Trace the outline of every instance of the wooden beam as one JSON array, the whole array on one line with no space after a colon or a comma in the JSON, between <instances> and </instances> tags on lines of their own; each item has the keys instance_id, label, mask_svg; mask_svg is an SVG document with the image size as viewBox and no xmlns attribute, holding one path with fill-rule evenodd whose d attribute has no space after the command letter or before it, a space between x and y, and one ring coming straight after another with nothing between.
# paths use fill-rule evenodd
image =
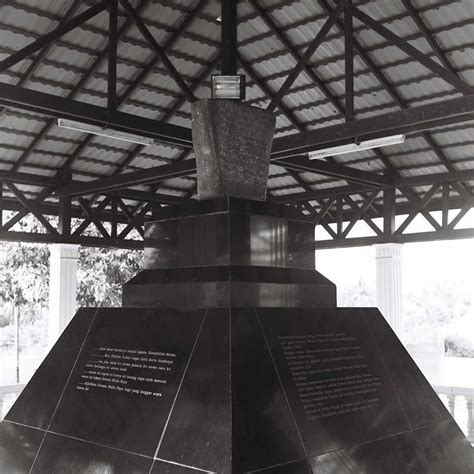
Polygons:
<instances>
[{"instance_id":1,"label":"wooden beam","mask_svg":"<svg viewBox=\"0 0 474 474\"><path fill-rule=\"evenodd\" d=\"M287 93L307 63L320 45L322 43L344 8L346 1L341 1L340 3L333 13L331 13L329 17L321 28L318 33L308 47L298 63L292 70L279 90L272 99L267 107L267 110L272 111L276 108L283 98Z\"/></svg>"},{"instance_id":2,"label":"wooden beam","mask_svg":"<svg viewBox=\"0 0 474 474\"><path fill-rule=\"evenodd\" d=\"M96 193L105 193L121 189L121 188L154 183L158 181L184 176L194 173L196 165L194 160L185 160L180 162L164 165L135 172L112 176L96 180L83 183L78 183L58 189L55 194L59 197L72 196L79 196Z\"/></svg>"},{"instance_id":3,"label":"wooden beam","mask_svg":"<svg viewBox=\"0 0 474 474\"><path fill-rule=\"evenodd\" d=\"M59 26L54 30L41 37L35 41L29 44L15 53L0 61L0 73L19 62L23 60L32 54L42 49L73 29L92 18L107 8L109 0L105 0L88 9L70 20Z\"/></svg>"},{"instance_id":4,"label":"wooden beam","mask_svg":"<svg viewBox=\"0 0 474 474\"><path fill-rule=\"evenodd\" d=\"M132 19L143 36L147 41L154 52L160 56L162 62L187 98L192 102L196 100L196 97L185 81L169 59L165 51L157 42L154 37L137 12L127 0L119 0L128 16Z\"/></svg>"},{"instance_id":5,"label":"wooden beam","mask_svg":"<svg viewBox=\"0 0 474 474\"><path fill-rule=\"evenodd\" d=\"M43 233L32 233L8 231L0 230L0 241L28 242L45 243L60 243L77 244L82 246L99 247L109 247L140 250L143 249L144 245L143 241L139 240L112 238L95 237L87 236L74 236L76 235L64 236L59 234L55 235Z\"/></svg>"},{"instance_id":6,"label":"wooden beam","mask_svg":"<svg viewBox=\"0 0 474 474\"><path fill-rule=\"evenodd\" d=\"M226 0L221 2L221 36L222 48L221 73L224 75L237 75L237 0Z\"/></svg>"},{"instance_id":7,"label":"wooden beam","mask_svg":"<svg viewBox=\"0 0 474 474\"><path fill-rule=\"evenodd\" d=\"M356 139L363 140L398 134L417 132L433 128L442 125L474 120L474 94L466 96L403 110L361 119L346 123L338 124L309 131L276 138L273 143L272 152L272 159L284 158L328 147L351 143Z\"/></svg>"},{"instance_id":8,"label":"wooden beam","mask_svg":"<svg viewBox=\"0 0 474 474\"><path fill-rule=\"evenodd\" d=\"M310 160L305 156L298 156L275 161L274 164L302 172L310 172L322 175L344 179L351 182L355 182L377 187L394 185L394 181L390 178L372 172L368 172L340 164L334 163L330 163L320 160Z\"/></svg>"},{"instance_id":9,"label":"wooden beam","mask_svg":"<svg viewBox=\"0 0 474 474\"><path fill-rule=\"evenodd\" d=\"M74 120L97 126L110 128L116 130L141 135L152 138L158 141L181 147L192 148L192 138L190 129L118 111L110 111L106 108L87 103L77 101L50 94L14 86L4 83L0 83L0 103L4 105L24 109L51 116Z\"/></svg>"},{"instance_id":10,"label":"wooden beam","mask_svg":"<svg viewBox=\"0 0 474 474\"><path fill-rule=\"evenodd\" d=\"M371 28L382 37L396 46L409 56L419 62L428 69L442 78L458 90L468 94L473 94L474 88L462 80L455 74L438 63L432 60L429 56L424 54L416 48L384 26L383 22L375 20L357 8L353 7L352 13L357 19Z\"/></svg>"},{"instance_id":11,"label":"wooden beam","mask_svg":"<svg viewBox=\"0 0 474 474\"><path fill-rule=\"evenodd\" d=\"M389 236L377 236L350 238L343 239L321 240L315 242L315 250L341 248L345 248L367 246L371 246L375 244L386 243L403 243L426 242L447 240L470 239L474 238L474 229L461 229L457 230L444 230L428 232L413 233Z\"/></svg>"}]
</instances>

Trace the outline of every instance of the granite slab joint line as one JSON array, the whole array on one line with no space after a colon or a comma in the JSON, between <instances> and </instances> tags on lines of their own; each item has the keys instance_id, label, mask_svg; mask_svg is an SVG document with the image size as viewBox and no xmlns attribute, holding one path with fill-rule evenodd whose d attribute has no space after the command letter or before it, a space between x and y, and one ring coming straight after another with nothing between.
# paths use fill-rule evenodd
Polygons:
<instances>
[{"instance_id":1,"label":"granite slab joint line","mask_svg":"<svg viewBox=\"0 0 474 474\"><path fill-rule=\"evenodd\" d=\"M72 366L57 403L43 437L39 446L32 464L28 473L31 474L39 454L42 448L45 439L47 434L48 433L65 392L77 363L82 352L86 341L91 330L93 324L100 309L96 309L96 310L80 347L77 355Z\"/></svg>"},{"instance_id":2,"label":"granite slab joint line","mask_svg":"<svg viewBox=\"0 0 474 474\"><path fill-rule=\"evenodd\" d=\"M192 466L161 458L155 457L154 459L155 461L159 461L178 466L183 467L190 469L198 470L198 471L210 474L218 474L217 472L213 471L204 470L204 469L196 467L197 466Z\"/></svg>"},{"instance_id":3,"label":"granite slab joint line","mask_svg":"<svg viewBox=\"0 0 474 474\"><path fill-rule=\"evenodd\" d=\"M306 457L308 456L308 453L302 437L294 415L287 395L283 384L278 370L272 353L265 333L257 311L255 308L254 310L256 318L264 339L268 351L272 361L273 366L277 376L284 395L294 424L300 440Z\"/></svg>"},{"instance_id":4,"label":"granite slab joint line","mask_svg":"<svg viewBox=\"0 0 474 474\"><path fill-rule=\"evenodd\" d=\"M312 456L306 456L308 457L303 457L281 463L276 464L253 470L249 471L245 471L247 472L244 474L250 474L262 472L269 470L267 469L272 469L278 467L289 465L297 462L306 461L312 458Z\"/></svg>"},{"instance_id":5,"label":"granite slab joint line","mask_svg":"<svg viewBox=\"0 0 474 474\"><path fill-rule=\"evenodd\" d=\"M396 397L399 405L405 417L407 423L409 427L412 432L414 431L400 397L387 366L379 348L378 344L368 323L366 315L363 309L360 309L363 319L372 340L374 342L375 348L383 366Z\"/></svg>"},{"instance_id":6,"label":"granite slab joint line","mask_svg":"<svg viewBox=\"0 0 474 474\"><path fill-rule=\"evenodd\" d=\"M153 457L156 459L160 448L172 414L182 385L188 369L189 365L191 361L201 333L202 328L206 319L208 311L208 307L204 314L198 331L191 352L189 356L182 376L171 407L159 441ZM154 460L150 469L149 474L151 474L153 467L155 461Z\"/></svg>"},{"instance_id":7,"label":"granite slab joint line","mask_svg":"<svg viewBox=\"0 0 474 474\"><path fill-rule=\"evenodd\" d=\"M327 454L336 453L340 451L345 451L365 445L370 444L375 442L392 438L410 433L417 430L418 429L404 431L385 436L380 437L358 443L353 445L349 445L342 447L335 448L319 454L311 455L282 463L277 464L256 469L256 470L249 471L245 474L252 474L257 473L278 467L288 465L297 462L306 461L310 461L319 457ZM434 426L438 424L444 421L436 423L427 426ZM425 427L419 428L421 429Z\"/></svg>"},{"instance_id":8,"label":"granite slab joint line","mask_svg":"<svg viewBox=\"0 0 474 474\"><path fill-rule=\"evenodd\" d=\"M112 446L81 438L49 430L47 433L66 438L96 446L103 448L109 449L120 452L148 459L153 462L153 457L144 454L123 449Z\"/></svg>"},{"instance_id":9,"label":"granite slab joint line","mask_svg":"<svg viewBox=\"0 0 474 474\"><path fill-rule=\"evenodd\" d=\"M142 457L150 460L150 463L155 458L143 454L131 451L126 450L112 446L95 442L90 440L88 440L70 435L68 435L54 431L35 427L21 423L3 419L2 422L4 422L28 428L43 432L45 435L49 433L58 436L82 442L103 448L110 449L124 453Z\"/></svg>"},{"instance_id":10,"label":"granite slab joint line","mask_svg":"<svg viewBox=\"0 0 474 474\"><path fill-rule=\"evenodd\" d=\"M10 420L4 418L1 422L4 423L8 423L24 427L47 433L47 430L29 425Z\"/></svg>"}]
</instances>

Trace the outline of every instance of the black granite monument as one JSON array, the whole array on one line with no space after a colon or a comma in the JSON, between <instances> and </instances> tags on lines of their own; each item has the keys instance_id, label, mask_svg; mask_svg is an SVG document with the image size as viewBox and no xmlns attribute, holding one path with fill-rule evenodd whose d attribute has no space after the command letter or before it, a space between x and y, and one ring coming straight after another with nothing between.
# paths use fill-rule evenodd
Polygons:
<instances>
[{"instance_id":1,"label":"black granite monument","mask_svg":"<svg viewBox=\"0 0 474 474\"><path fill-rule=\"evenodd\" d=\"M123 308L80 309L0 425L0 473L7 473L181 474L203 473L323 474L338 473L474 473L473 452L465 437L378 310L373 308L336 308L335 285L314 270L313 224L293 209L263 203L274 119L265 113L234 102L204 102L194 107L195 150L197 155L200 201L178 208L165 209L159 219L146 226L145 269L123 287ZM219 115L230 110L240 119L233 124Z\"/></svg>"}]
</instances>

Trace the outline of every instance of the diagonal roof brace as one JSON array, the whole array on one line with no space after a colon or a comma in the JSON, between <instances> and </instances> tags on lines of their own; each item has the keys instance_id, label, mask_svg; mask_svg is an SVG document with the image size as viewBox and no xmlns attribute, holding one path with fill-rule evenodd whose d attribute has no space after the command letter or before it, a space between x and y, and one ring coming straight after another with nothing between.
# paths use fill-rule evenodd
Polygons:
<instances>
[{"instance_id":1,"label":"diagonal roof brace","mask_svg":"<svg viewBox=\"0 0 474 474\"><path fill-rule=\"evenodd\" d=\"M83 122L93 125L110 128L119 131L146 136L159 141L186 148L192 148L191 129L130 114L113 110L87 103L81 102L50 94L23 88L0 82L0 104L7 106L28 110L54 117L60 117Z\"/></svg>"}]
</instances>

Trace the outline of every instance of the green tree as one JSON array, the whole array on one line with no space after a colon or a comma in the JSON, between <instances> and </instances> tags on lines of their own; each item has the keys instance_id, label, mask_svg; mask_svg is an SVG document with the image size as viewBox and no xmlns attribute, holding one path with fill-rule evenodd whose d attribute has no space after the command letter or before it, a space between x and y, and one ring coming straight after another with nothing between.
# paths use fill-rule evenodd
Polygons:
<instances>
[{"instance_id":1,"label":"green tree","mask_svg":"<svg viewBox=\"0 0 474 474\"><path fill-rule=\"evenodd\" d=\"M112 307L121 306L121 289L124 283L130 279L141 270L142 251L137 251L122 249L94 248L90 247L81 247L79 253L77 302L79 306L110 306Z\"/></svg>"}]
</instances>

